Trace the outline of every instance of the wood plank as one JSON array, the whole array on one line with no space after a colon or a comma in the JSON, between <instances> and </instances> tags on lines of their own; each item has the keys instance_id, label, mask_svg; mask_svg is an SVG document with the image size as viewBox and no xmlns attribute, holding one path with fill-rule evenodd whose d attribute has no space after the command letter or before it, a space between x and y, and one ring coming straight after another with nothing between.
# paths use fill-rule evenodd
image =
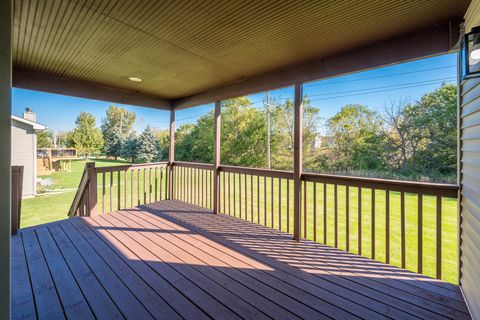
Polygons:
<instances>
[{"instance_id":1,"label":"wood plank","mask_svg":"<svg viewBox=\"0 0 480 320\"><path fill-rule=\"evenodd\" d=\"M52 236L46 227L36 229L37 236L49 269L51 270L51 275L55 284L56 289L61 301L65 314L68 319L94 319L94 316L89 306L65 261L60 251L54 241Z\"/></svg>"},{"instance_id":2,"label":"wood plank","mask_svg":"<svg viewBox=\"0 0 480 320\"><path fill-rule=\"evenodd\" d=\"M151 314L156 319L181 319L180 315L173 310L164 299L157 294L153 289L144 282L142 278L129 267L102 239L97 236L83 223L80 220L76 219L71 221L72 224L76 229L110 267L123 281L142 304Z\"/></svg>"},{"instance_id":3,"label":"wood plank","mask_svg":"<svg viewBox=\"0 0 480 320\"><path fill-rule=\"evenodd\" d=\"M49 225L49 229L57 245L77 282L96 317L102 319L102 318L117 319L125 319L93 273L61 228L59 223Z\"/></svg>"},{"instance_id":4,"label":"wood plank","mask_svg":"<svg viewBox=\"0 0 480 320\"><path fill-rule=\"evenodd\" d=\"M141 235L134 232L127 233L121 229L129 227L115 219L115 225L110 220L111 216L96 218L93 220L105 227L111 227L109 232L131 249L134 253L139 255L143 261L148 261L149 265L170 283L174 286L211 317L221 319L237 319L241 318L215 299L207 292L211 291L205 286L205 291L198 287L194 271L185 276L179 270L183 266L178 264L171 264L163 259L170 261L171 256L164 252L160 253L156 251L162 250L157 245ZM192 270L189 266L183 265L184 268Z\"/></svg>"},{"instance_id":5,"label":"wood plank","mask_svg":"<svg viewBox=\"0 0 480 320\"><path fill-rule=\"evenodd\" d=\"M34 229L28 229L21 232L24 244L26 258L29 270L33 293L37 308L37 314L39 319L64 319L64 313L52 279L41 249Z\"/></svg>"},{"instance_id":6,"label":"wood plank","mask_svg":"<svg viewBox=\"0 0 480 320\"><path fill-rule=\"evenodd\" d=\"M82 219L81 221L96 234L105 240L106 244L114 251L118 254L120 258L132 268L147 283L155 290L157 294L161 296L183 317L187 319L191 318L200 319L210 319L207 315L183 294L183 291L178 290L163 277L164 272L158 272L153 254L139 244L132 240L126 243L128 247L121 241L112 235L120 232L109 232L105 225L101 225L92 219ZM123 238L129 239L125 235ZM178 281L177 285L183 281ZM147 259L143 261L142 257Z\"/></svg>"},{"instance_id":7,"label":"wood plank","mask_svg":"<svg viewBox=\"0 0 480 320\"><path fill-rule=\"evenodd\" d=\"M70 223L63 223L61 226L91 270L93 271L97 278L125 317L131 318L154 319L151 315L132 293L128 288L121 278L120 279L95 251Z\"/></svg>"},{"instance_id":8,"label":"wood plank","mask_svg":"<svg viewBox=\"0 0 480 320\"><path fill-rule=\"evenodd\" d=\"M380 292L379 301L384 301L381 299L389 299L394 306L399 306L405 303L405 299L413 304L407 304L403 307L415 310L416 314L424 314L427 318L433 315L423 308L428 308L436 311L441 310L440 314L452 314L456 317L466 317L466 314L462 312L457 312L453 310L446 308L439 304L435 303L432 304L429 300L433 297L439 302L446 299L443 297L430 292L430 296L426 299L421 297L425 292L421 290L417 290L417 295L413 296L401 290L393 290L397 284L397 282L401 284L402 282L392 279L383 279L386 277L371 278L372 273L361 274L354 273L350 275L348 271L345 275L347 279L354 282L349 284L349 286L357 286L361 284L360 288L372 290L368 288L373 286L374 291L367 293L370 295L374 294L379 295L378 289ZM230 227L233 235L239 232L234 230L240 230L238 225L230 220L227 223L228 227L217 220L214 224L208 224L212 227L205 229L211 231L214 226L219 226L222 230L222 234L227 234ZM283 248L282 252L284 252L287 257L291 255L289 252L297 250L298 246L292 247L291 242L290 243L284 233L280 239L275 240L275 244L279 241L288 243L288 247ZM326 253L319 249L315 257L309 251L303 252L298 252L296 256L306 257L310 254L312 258L316 258L315 262L317 263L318 257ZM261 246L260 244L258 248L265 248L266 254L273 248L263 241ZM321 247L320 245L308 242L306 243L310 246ZM242 228L241 231L251 233L248 228ZM350 259L357 256L346 253L343 254L350 257ZM324 267L329 269L336 266L328 264ZM362 260L370 261L374 262L375 261L360 257L358 257ZM379 281L385 281L384 286L378 284ZM421 302L422 308L414 307ZM344 266L349 266L350 264L347 259ZM328 249L337 253L342 252L338 250ZM356 269L363 264L355 265L355 269ZM399 273L404 271L396 269ZM269 230L268 234L271 234L272 230ZM395 297L388 297L393 294ZM407 279L404 284L409 282ZM439 316L437 312L435 317ZM411 289L415 288L413 285ZM387 284L390 283L391 287ZM263 227L261 230L265 230ZM311 266L315 268L315 265ZM394 284L391 284L393 280ZM447 300L454 302L453 300Z\"/></svg>"},{"instance_id":9,"label":"wood plank","mask_svg":"<svg viewBox=\"0 0 480 320\"><path fill-rule=\"evenodd\" d=\"M22 238L21 234L18 234L11 237L11 268L12 272L11 283L12 300L11 302L12 320L21 319L36 319L36 313L32 289L30 281L28 268L24 250Z\"/></svg>"},{"instance_id":10,"label":"wood plank","mask_svg":"<svg viewBox=\"0 0 480 320\"><path fill-rule=\"evenodd\" d=\"M156 233L147 231L141 231L142 229L155 230L151 228L146 228L136 222L126 219L119 219L116 215L105 217L106 220L118 226L135 230L128 233L131 237L148 245L149 250L163 258L168 259L167 263L193 281L201 288L208 291L208 293L222 303L231 310L243 318L267 319L266 315L243 300L219 284L220 283L225 286L235 286L233 281L229 283L223 279L213 278L219 273L211 274L210 272L208 277L202 273L207 271L209 267L205 266L200 270L197 266L198 260L187 260L185 255L181 258L177 256L183 252L177 246L171 247ZM239 291L239 286L234 288ZM182 258L186 259L185 262Z\"/></svg>"}]
</instances>

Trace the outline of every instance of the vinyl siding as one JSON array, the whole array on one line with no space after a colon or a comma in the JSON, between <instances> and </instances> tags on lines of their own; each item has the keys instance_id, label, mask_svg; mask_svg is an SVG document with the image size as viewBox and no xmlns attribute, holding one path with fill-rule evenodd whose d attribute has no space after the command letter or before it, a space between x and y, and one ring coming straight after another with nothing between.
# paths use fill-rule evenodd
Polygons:
<instances>
[{"instance_id":1,"label":"vinyl siding","mask_svg":"<svg viewBox=\"0 0 480 320\"><path fill-rule=\"evenodd\" d=\"M31 126L12 120L12 154L11 152L12 165L19 165L24 166L23 187L23 196L35 195L36 191L36 136Z\"/></svg>"},{"instance_id":2,"label":"vinyl siding","mask_svg":"<svg viewBox=\"0 0 480 320\"><path fill-rule=\"evenodd\" d=\"M474 319L480 319L480 199L480 78L463 80L460 86L460 137L461 159L461 172L460 176L461 186L461 200L460 204L461 216L461 270L460 284ZM478 15L480 15L480 7L476 6L479 10Z\"/></svg>"}]
</instances>

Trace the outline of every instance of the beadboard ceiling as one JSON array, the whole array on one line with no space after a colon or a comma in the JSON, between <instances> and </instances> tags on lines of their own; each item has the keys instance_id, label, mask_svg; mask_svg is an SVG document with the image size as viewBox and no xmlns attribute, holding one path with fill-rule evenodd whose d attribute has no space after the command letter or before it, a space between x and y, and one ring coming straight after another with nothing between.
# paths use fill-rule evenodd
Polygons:
<instances>
[{"instance_id":1,"label":"beadboard ceiling","mask_svg":"<svg viewBox=\"0 0 480 320\"><path fill-rule=\"evenodd\" d=\"M14 24L13 65L14 71L34 73L61 79L70 80L139 93L165 99L177 99L193 95L313 58L330 56L397 36L450 21L460 21L468 6L470 0L370 0L356 1L320 0L315 1L283 0L252 1L184 0L166 1L148 0L14 0ZM143 79L140 83L131 82L128 78L133 76Z\"/></svg>"}]
</instances>

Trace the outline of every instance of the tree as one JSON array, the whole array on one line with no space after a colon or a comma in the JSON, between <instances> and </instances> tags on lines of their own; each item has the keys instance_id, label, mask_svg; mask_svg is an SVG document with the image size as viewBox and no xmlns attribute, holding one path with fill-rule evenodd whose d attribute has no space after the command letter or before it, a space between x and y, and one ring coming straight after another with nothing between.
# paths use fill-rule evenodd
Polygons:
<instances>
[{"instance_id":1,"label":"tree","mask_svg":"<svg viewBox=\"0 0 480 320\"><path fill-rule=\"evenodd\" d=\"M102 119L102 123L101 127L102 133L105 143L105 152L107 156L113 156L116 160L119 155L120 151L119 147L124 139L129 135L131 131L136 118L136 114L127 110L126 109L114 106L110 106L106 112L106 117Z\"/></svg>"},{"instance_id":2,"label":"tree","mask_svg":"<svg viewBox=\"0 0 480 320\"><path fill-rule=\"evenodd\" d=\"M139 156L139 141L138 136L136 132L132 131L129 136L125 139L121 147L121 152L120 156L125 159L130 159L133 164Z\"/></svg>"},{"instance_id":3,"label":"tree","mask_svg":"<svg viewBox=\"0 0 480 320\"><path fill-rule=\"evenodd\" d=\"M159 143L157 138L155 134L151 128L148 125L147 127L138 138L138 159L144 162L150 162L157 161L159 157L158 151L159 149Z\"/></svg>"},{"instance_id":4,"label":"tree","mask_svg":"<svg viewBox=\"0 0 480 320\"><path fill-rule=\"evenodd\" d=\"M40 148L52 148L54 144L54 136L53 131L49 130L44 130L46 131L42 131L36 134L37 138L37 147Z\"/></svg>"},{"instance_id":5,"label":"tree","mask_svg":"<svg viewBox=\"0 0 480 320\"><path fill-rule=\"evenodd\" d=\"M327 121L327 127L329 135L332 139L332 149L333 164L336 170L376 170L385 168L384 149L385 144L383 138L381 122L376 113L368 109L366 106L350 104L345 106L335 115Z\"/></svg>"},{"instance_id":6,"label":"tree","mask_svg":"<svg viewBox=\"0 0 480 320\"><path fill-rule=\"evenodd\" d=\"M109 133L103 135L104 139L104 151L106 155L115 157L116 161L118 159L117 158L121 156L122 150L122 145L125 141L126 137L121 131L119 127L114 127L110 128Z\"/></svg>"},{"instance_id":7,"label":"tree","mask_svg":"<svg viewBox=\"0 0 480 320\"><path fill-rule=\"evenodd\" d=\"M81 112L77 118L75 122L76 126L69 138L71 145L77 149L79 153L88 156L90 156L91 153L99 151L103 145L103 140L101 132L95 125L95 118L91 113Z\"/></svg>"}]
</instances>

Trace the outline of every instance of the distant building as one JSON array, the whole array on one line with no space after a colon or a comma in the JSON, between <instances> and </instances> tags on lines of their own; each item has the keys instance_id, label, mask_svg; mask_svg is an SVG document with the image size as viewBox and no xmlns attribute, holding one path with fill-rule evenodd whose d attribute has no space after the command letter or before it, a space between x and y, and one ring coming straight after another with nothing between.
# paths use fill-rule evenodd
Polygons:
<instances>
[{"instance_id":1,"label":"distant building","mask_svg":"<svg viewBox=\"0 0 480 320\"><path fill-rule=\"evenodd\" d=\"M19 165L24 166L23 187L23 196L31 196L36 194L37 174L37 140L36 133L46 130L46 126L40 124L36 122L36 114L28 107L21 117L13 115L11 117L11 132L12 146L11 161L12 165Z\"/></svg>"}]
</instances>

